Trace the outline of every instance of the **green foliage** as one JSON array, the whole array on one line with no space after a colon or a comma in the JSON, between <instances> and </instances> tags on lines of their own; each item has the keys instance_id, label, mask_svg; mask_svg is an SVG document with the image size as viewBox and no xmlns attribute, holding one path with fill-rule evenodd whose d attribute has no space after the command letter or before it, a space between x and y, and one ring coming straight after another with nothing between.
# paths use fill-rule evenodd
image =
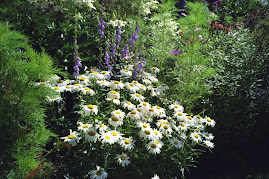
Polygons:
<instances>
[{"instance_id":1,"label":"green foliage","mask_svg":"<svg viewBox=\"0 0 269 179\"><path fill-rule=\"evenodd\" d=\"M0 122L1 130L1 160L5 161L1 166L1 177L19 178L24 177L33 169L37 167L41 160L43 148L50 137L55 135L47 130L44 123L44 109L42 104L46 102L44 97L51 92L47 89L42 89L34 82L42 78L47 78L52 74L57 72L53 66L51 58L43 52L40 54L36 53L28 44L28 39L24 36L17 32L9 30L7 25L2 23L0 26L0 71L1 75L0 84L0 112L1 118Z\"/></svg>"}]
</instances>

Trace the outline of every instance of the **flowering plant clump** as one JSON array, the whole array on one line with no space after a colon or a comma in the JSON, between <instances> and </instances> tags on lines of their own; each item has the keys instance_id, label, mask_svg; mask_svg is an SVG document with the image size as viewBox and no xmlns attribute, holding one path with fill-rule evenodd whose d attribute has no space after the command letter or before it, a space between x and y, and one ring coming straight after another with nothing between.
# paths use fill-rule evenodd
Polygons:
<instances>
[{"instance_id":1,"label":"flowering plant clump","mask_svg":"<svg viewBox=\"0 0 269 179\"><path fill-rule=\"evenodd\" d=\"M187 114L181 104L165 97L170 88L165 84L161 83L156 76L159 70L156 66L150 69L151 73L145 72L143 78L133 82L132 78L125 78L134 73L134 69L127 65L121 67L122 75L111 76L113 80L107 80L107 75L113 75L96 68L78 77L78 81L72 80L61 81L61 83L51 80L44 83L50 86L63 97L66 93L76 96L79 108L75 112L80 115L75 119L76 125L68 125L71 127L64 129L65 136L61 136L62 141L67 143L76 154L78 161L86 160L87 165L85 170L81 170L81 176L87 176L91 178L135 177L135 178L143 176L150 178L157 174L162 178L184 175L184 170L190 166L194 166L195 158L199 156L203 151L201 147L213 148L214 144L212 141L214 136L206 130L215 126L215 121L209 117L205 116ZM61 103L64 99L60 97L55 103Z\"/></svg>"}]
</instances>

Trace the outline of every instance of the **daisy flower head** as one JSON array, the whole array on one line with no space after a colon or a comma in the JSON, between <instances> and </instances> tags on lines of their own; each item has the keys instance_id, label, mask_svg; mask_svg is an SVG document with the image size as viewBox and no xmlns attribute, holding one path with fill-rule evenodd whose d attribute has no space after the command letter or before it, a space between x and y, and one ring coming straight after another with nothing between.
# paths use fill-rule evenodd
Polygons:
<instances>
[{"instance_id":1,"label":"daisy flower head","mask_svg":"<svg viewBox=\"0 0 269 179\"><path fill-rule=\"evenodd\" d=\"M99 86L104 87L110 86L110 82L105 80L97 80L96 82Z\"/></svg>"},{"instance_id":2,"label":"daisy flower head","mask_svg":"<svg viewBox=\"0 0 269 179\"><path fill-rule=\"evenodd\" d=\"M176 118L177 118L178 121L185 121L185 119L187 114L180 112L175 112L173 116Z\"/></svg>"},{"instance_id":3,"label":"daisy flower head","mask_svg":"<svg viewBox=\"0 0 269 179\"><path fill-rule=\"evenodd\" d=\"M123 108L126 109L127 108L129 110L133 110L137 107L135 105L128 101L126 101L122 103Z\"/></svg>"},{"instance_id":4,"label":"daisy flower head","mask_svg":"<svg viewBox=\"0 0 269 179\"><path fill-rule=\"evenodd\" d=\"M184 110L184 107L178 104L171 104L170 106L169 104L169 109L174 110L174 112L181 112L181 114Z\"/></svg>"},{"instance_id":5,"label":"daisy flower head","mask_svg":"<svg viewBox=\"0 0 269 179\"><path fill-rule=\"evenodd\" d=\"M153 83L151 81L147 79L143 79L142 82L143 80L143 84L147 85L151 85Z\"/></svg>"},{"instance_id":6,"label":"daisy flower head","mask_svg":"<svg viewBox=\"0 0 269 179\"><path fill-rule=\"evenodd\" d=\"M206 132L202 133L204 138L208 141L210 141L214 139L214 137L212 133L211 133Z\"/></svg>"},{"instance_id":7,"label":"daisy flower head","mask_svg":"<svg viewBox=\"0 0 269 179\"><path fill-rule=\"evenodd\" d=\"M131 93L136 93L139 89L137 86L132 83L126 83L125 86Z\"/></svg>"},{"instance_id":8,"label":"daisy flower head","mask_svg":"<svg viewBox=\"0 0 269 179\"><path fill-rule=\"evenodd\" d=\"M50 88L54 89L53 90L59 93L61 93L61 88L59 86L55 86Z\"/></svg>"},{"instance_id":9,"label":"daisy flower head","mask_svg":"<svg viewBox=\"0 0 269 179\"><path fill-rule=\"evenodd\" d=\"M85 141L97 143L96 142L98 138L98 135L96 131L92 128L88 128L86 132L85 133Z\"/></svg>"},{"instance_id":10,"label":"daisy flower head","mask_svg":"<svg viewBox=\"0 0 269 179\"><path fill-rule=\"evenodd\" d=\"M80 89L83 95L88 95L92 96L95 95L95 92L91 89L87 87L83 88Z\"/></svg>"},{"instance_id":11,"label":"daisy flower head","mask_svg":"<svg viewBox=\"0 0 269 179\"><path fill-rule=\"evenodd\" d=\"M161 118L161 115L163 117L167 116L165 114L165 109L159 106L155 106L153 107L154 111L158 114L156 115Z\"/></svg>"},{"instance_id":12,"label":"daisy flower head","mask_svg":"<svg viewBox=\"0 0 269 179\"><path fill-rule=\"evenodd\" d=\"M150 77L149 79L150 79L152 83L157 83L158 81L158 79L154 77Z\"/></svg>"},{"instance_id":13,"label":"daisy flower head","mask_svg":"<svg viewBox=\"0 0 269 179\"><path fill-rule=\"evenodd\" d=\"M141 84L139 82L134 80L134 81L131 82L136 85L138 88Z\"/></svg>"},{"instance_id":14,"label":"daisy flower head","mask_svg":"<svg viewBox=\"0 0 269 179\"><path fill-rule=\"evenodd\" d=\"M122 136L123 134L115 130L111 131L109 131L114 141L117 142L121 140L122 138Z\"/></svg>"},{"instance_id":15,"label":"daisy flower head","mask_svg":"<svg viewBox=\"0 0 269 179\"><path fill-rule=\"evenodd\" d=\"M121 72L120 73L124 76L128 77L132 77L132 72L130 70L124 69L126 70L123 69L119 71Z\"/></svg>"},{"instance_id":16,"label":"daisy flower head","mask_svg":"<svg viewBox=\"0 0 269 179\"><path fill-rule=\"evenodd\" d=\"M103 78L108 78L110 76L112 72L106 71L102 71L101 74L105 77Z\"/></svg>"},{"instance_id":17,"label":"daisy flower head","mask_svg":"<svg viewBox=\"0 0 269 179\"><path fill-rule=\"evenodd\" d=\"M163 134L167 135L171 135L173 131L172 127L170 127L172 126L168 124L164 124L164 125L159 128L159 129Z\"/></svg>"},{"instance_id":18,"label":"daisy flower head","mask_svg":"<svg viewBox=\"0 0 269 179\"><path fill-rule=\"evenodd\" d=\"M141 128L143 130L150 129L151 127L149 123L147 123L139 121L138 123L137 121L137 126Z\"/></svg>"},{"instance_id":19,"label":"daisy flower head","mask_svg":"<svg viewBox=\"0 0 269 179\"><path fill-rule=\"evenodd\" d=\"M141 119L141 113L140 112L136 110L133 110L127 114L127 118L131 119L132 120L136 121L140 119Z\"/></svg>"},{"instance_id":20,"label":"daisy flower head","mask_svg":"<svg viewBox=\"0 0 269 179\"><path fill-rule=\"evenodd\" d=\"M195 132L192 132L190 136L191 138L194 142L199 143L202 139L199 133Z\"/></svg>"},{"instance_id":21,"label":"daisy flower head","mask_svg":"<svg viewBox=\"0 0 269 179\"><path fill-rule=\"evenodd\" d=\"M71 88L72 92L76 92L81 90L82 87L83 89L83 85L78 83L77 83L73 85L72 86L72 90Z\"/></svg>"},{"instance_id":22,"label":"daisy flower head","mask_svg":"<svg viewBox=\"0 0 269 179\"><path fill-rule=\"evenodd\" d=\"M128 166L130 163L130 159L129 161L130 158L127 154L124 153L116 155L116 157L115 157L118 163L123 167Z\"/></svg>"},{"instance_id":23,"label":"daisy flower head","mask_svg":"<svg viewBox=\"0 0 269 179\"><path fill-rule=\"evenodd\" d=\"M148 102L141 102L138 106L138 107L142 113L144 113L148 111L151 106Z\"/></svg>"},{"instance_id":24,"label":"daisy flower head","mask_svg":"<svg viewBox=\"0 0 269 179\"><path fill-rule=\"evenodd\" d=\"M161 147L158 146L155 142L156 141L153 141L149 142L146 146L147 150L151 153L155 155L160 153L161 151Z\"/></svg>"},{"instance_id":25,"label":"daisy flower head","mask_svg":"<svg viewBox=\"0 0 269 179\"><path fill-rule=\"evenodd\" d=\"M107 94L107 98L112 99L110 100L115 99L120 99L120 93L116 91L112 90L113 91L109 91Z\"/></svg>"},{"instance_id":26,"label":"daisy flower head","mask_svg":"<svg viewBox=\"0 0 269 179\"><path fill-rule=\"evenodd\" d=\"M104 124L100 121L95 125L95 128L99 130L99 133L104 133L108 131L106 130L109 130L108 126Z\"/></svg>"},{"instance_id":27,"label":"daisy flower head","mask_svg":"<svg viewBox=\"0 0 269 179\"><path fill-rule=\"evenodd\" d=\"M61 86L60 89L61 92L72 92L72 85L68 85L64 86Z\"/></svg>"},{"instance_id":28,"label":"daisy flower head","mask_svg":"<svg viewBox=\"0 0 269 179\"><path fill-rule=\"evenodd\" d=\"M97 115L98 111L98 109L96 105L94 105L88 104L90 105L85 105L83 106L83 110L86 116L87 114L87 116L90 115Z\"/></svg>"},{"instance_id":29,"label":"daisy flower head","mask_svg":"<svg viewBox=\"0 0 269 179\"><path fill-rule=\"evenodd\" d=\"M88 77L84 75L81 75L77 78L79 79L81 84L86 85L88 84L89 78Z\"/></svg>"},{"instance_id":30,"label":"daisy flower head","mask_svg":"<svg viewBox=\"0 0 269 179\"><path fill-rule=\"evenodd\" d=\"M78 129L79 131L83 131L85 133L86 132L88 128L92 127L92 124L86 124L88 123L85 124L81 122L78 122L78 126L79 124Z\"/></svg>"},{"instance_id":31,"label":"daisy flower head","mask_svg":"<svg viewBox=\"0 0 269 179\"><path fill-rule=\"evenodd\" d=\"M158 116L158 111L157 111L153 108L149 108L147 112L147 113L150 117L154 117ZM159 114L160 114L160 113L159 112Z\"/></svg>"},{"instance_id":32,"label":"daisy flower head","mask_svg":"<svg viewBox=\"0 0 269 179\"><path fill-rule=\"evenodd\" d=\"M204 143L208 148L214 148L214 143L210 141L205 140Z\"/></svg>"},{"instance_id":33,"label":"daisy flower head","mask_svg":"<svg viewBox=\"0 0 269 179\"><path fill-rule=\"evenodd\" d=\"M194 120L191 116L186 116L184 120L184 122L190 125L191 126L193 126L195 121Z\"/></svg>"},{"instance_id":34,"label":"daisy flower head","mask_svg":"<svg viewBox=\"0 0 269 179\"><path fill-rule=\"evenodd\" d=\"M128 150L130 150L134 148L134 142L132 138L124 138L120 140L119 143L123 149Z\"/></svg>"},{"instance_id":35,"label":"daisy flower head","mask_svg":"<svg viewBox=\"0 0 269 179\"><path fill-rule=\"evenodd\" d=\"M114 111L113 112L112 110L111 115L116 117L119 118L123 119L125 117L125 113L119 109Z\"/></svg>"},{"instance_id":36,"label":"daisy flower head","mask_svg":"<svg viewBox=\"0 0 269 179\"><path fill-rule=\"evenodd\" d=\"M55 102L59 103L64 99L62 97L58 96L53 96L51 97L47 97L48 101L51 102Z\"/></svg>"},{"instance_id":37,"label":"daisy flower head","mask_svg":"<svg viewBox=\"0 0 269 179\"><path fill-rule=\"evenodd\" d=\"M182 122L181 122L178 127L181 131L186 131L188 128L189 124Z\"/></svg>"},{"instance_id":38,"label":"daisy flower head","mask_svg":"<svg viewBox=\"0 0 269 179\"><path fill-rule=\"evenodd\" d=\"M149 115L145 115L145 114L141 116L141 120L145 122L152 122L153 121L153 117L152 119Z\"/></svg>"},{"instance_id":39,"label":"daisy flower head","mask_svg":"<svg viewBox=\"0 0 269 179\"><path fill-rule=\"evenodd\" d=\"M100 80L104 78L105 76L104 75L99 73L99 72L94 71L90 71L89 78L92 79Z\"/></svg>"},{"instance_id":40,"label":"daisy flower head","mask_svg":"<svg viewBox=\"0 0 269 179\"><path fill-rule=\"evenodd\" d=\"M153 132L151 128L148 128L144 130L142 129L140 130L139 135L142 140L153 140L154 138Z\"/></svg>"},{"instance_id":41,"label":"daisy flower head","mask_svg":"<svg viewBox=\"0 0 269 179\"><path fill-rule=\"evenodd\" d=\"M209 126L214 127L216 123L214 120L208 117L207 116L204 120L205 124Z\"/></svg>"},{"instance_id":42,"label":"daisy flower head","mask_svg":"<svg viewBox=\"0 0 269 179\"><path fill-rule=\"evenodd\" d=\"M161 131L157 130L158 129L154 129L152 130L154 139L162 139L163 136Z\"/></svg>"},{"instance_id":43,"label":"daisy flower head","mask_svg":"<svg viewBox=\"0 0 269 179\"><path fill-rule=\"evenodd\" d=\"M158 91L163 92L169 89L169 87L165 84L163 84L157 87L157 89Z\"/></svg>"},{"instance_id":44,"label":"daisy flower head","mask_svg":"<svg viewBox=\"0 0 269 179\"><path fill-rule=\"evenodd\" d=\"M80 137L78 137L78 133L75 131L72 132L71 128L70 130L70 135L69 135L65 137L61 137L61 139L64 139L64 142L67 142L73 146L74 146L78 145L76 144L79 143Z\"/></svg>"},{"instance_id":45,"label":"daisy flower head","mask_svg":"<svg viewBox=\"0 0 269 179\"><path fill-rule=\"evenodd\" d=\"M110 102L114 103L112 104L120 105L120 101L121 100L117 99L106 98L106 101Z\"/></svg>"},{"instance_id":46,"label":"daisy flower head","mask_svg":"<svg viewBox=\"0 0 269 179\"><path fill-rule=\"evenodd\" d=\"M125 66L125 69L132 71L134 70L134 65L129 65Z\"/></svg>"},{"instance_id":47,"label":"daisy flower head","mask_svg":"<svg viewBox=\"0 0 269 179\"><path fill-rule=\"evenodd\" d=\"M151 67L153 68L150 68L150 71L155 74L159 73L160 72L159 68L155 67Z\"/></svg>"},{"instance_id":48,"label":"daisy flower head","mask_svg":"<svg viewBox=\"0 0 269 179\"><path fill-rule=\"evenodd\" d=\"M182 141L177 138L174 138L169 141L171 145L178 149L179 148L183 147L182 146Z\"/></svg>"},{"instance_id":49,"label":"daisy flower head","mask_svg":"<svg viewBox=\"0 0 269 179\"><path fill-rule=\"evenodd\" d=\"M145 97L137 93L133 93L135 94L130 94L131 98L132 99L136 101L140 101L138 102L144 101Z\"/></svg>"},{"instance_id":50,"label":"daisy flower head","mask_svg":"<svg viewBox=\"0 0 269 179\"><path fill-rule=\"evenodd\" d=\"M103 179L107 178L108 174L105 170L98 166L95 166L98 168L95 170L93 170L89 172L90 176L90 179Z\"/></svg>"},{"instance_id":51,"label":"daisy flower head","mask_svg":"<svg viewBox=\"0 0 269 179\"><path fill-rule=\"evenodd\" d=\"M109 130L108 132L106 132L102 134L101 133L101 138L100 139L103 144L107 143L110 144L110 145L115 143L116 142L115 137L114 138Z\"/></svg>"},{"instance_id":52,"label":"daisy flower head","mask_svg":"<svg viewBox=\"0 0 269 179\"><path fill-rule=\"evenodd\" d=\"M142 91L146 91L147 89L147 87L141 84L142 85L138 85L139 90Z\"/></svg>"},{"instance_id":53,"label":"daisy flower head","mask_svg":"<svg viewBox=\"0 0 269 179\"><path fill-rule=\"evenodd\" d=\"M114 116L113 115L110 119L109 117L108 123L114 127L116 128L117 127L123 125L123 121L124 122L122 118L118 118Z\"/></svg>"},{"instance_id":54,"label":"daisy flower head","mask_svg":"<svg viewBox=\"0 0 269 179\"><path fill-rule=\"evenodd\" d=\"M124 85L122 82L118 81L114 81L110 83L112 84L109 86L113 89L123 89Z\"/></svg>"}]
</instances>

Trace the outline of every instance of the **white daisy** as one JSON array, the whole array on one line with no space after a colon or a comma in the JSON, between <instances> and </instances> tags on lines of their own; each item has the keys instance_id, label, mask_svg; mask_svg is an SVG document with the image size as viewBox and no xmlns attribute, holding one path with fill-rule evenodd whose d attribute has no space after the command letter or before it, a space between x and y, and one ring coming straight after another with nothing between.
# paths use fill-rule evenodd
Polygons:
<instances>
[{"instance_id":1,"label":"white daisy","mask_svg":"<svg viewBox=\"0 0 269 179\"><path fill-rule=\"evenodd\" d=\"M182 141L177 138L174 138L169 141L171 145L175 147L176 148L181 148L182 146Z\"/></svg>"},{"instance_id":2,"label":"white daisy","mask_svg":"<svg viewBox=\"0 0 269 179\"><path fill-rule=\"evenodd\" d=\"M112 135L110 131L102 134L101 133L101 138L100 139L103 144L106 143L110 144L114 144L116 142L114 137Z\"/></svg>"},{"instance_id":3,"label":"white daisy","mask_svg":"<svg viewBox=\"0 0 269 179\"><path fill-rule=\"evenodd\" d=\"M98 109L96 105L90 105L92 104L88 105L84 105L83 107L83 110L86 116L87 115L97 115L98 111Z\"/></svg>"},{"instance_id":4,"label":"white daisy","mask_svg":"<svg viewBox=\"0 0 269 179\"><path fill-rule=\"evenodd\" d=\"M109 130L108 126L107 126L101 122L98 122L96 125L96 129L100 130L99 131L99 133L104 133L108 131L106 130Z\"/></svg>"},{"instance_id":5,"label":"white daisy","mask_svg":"<svg viewBox=\"0 0 269 179\"><path fill-rule=\"evenodd\" d=\"M163 136L161 131L157 130L158 129L154 129L152 130L154 139L162 139Z\"/></svg>"},{"instance_id":6,"label":"white daisy","mask_svg":"<svg viewBox=\"0 0 269 179\"><path fill-rule=\"evenodd\" d=\"M141 111L143 114L147 112L148 112L148 111L151 106L148 102L141 102L138 106L138 107Z\"/></svg>"},{"instance_id":7,"label":"white daisy","mask_svg":"<svg viewBox=\"0 0 269 179\"><path fill-rule=\"evenodd\" d=\"M72 132L71 128L70 131L70 135L69 135L65 137L61 137L61 139L64 139L64 142L68 142L69 143L73 146L74 146L78 145L76 144L79 143L80 137L78 137L78 133L75 131Z\"/></svg>"},{"instance_id":8,"label":"white daisy","mask_svg":"<svg viewBox=\"0 0 269 179\"><path fill-rule=\"evenodd\" d=\"M123 134L115 130L111 131L109 131L114 141L117 142L121 140L122 138L122 136Z\"/></svg>"},{"instance_id":9,"label":"white daisy","mask_svg":"<svg viewBox=\"0 0 269 179\"><path fill-rule=\"evenodd\" d=\"M60 89L61 92L72 92L72 85L68 85L64 86L61 86Z\"/></svg>"},{"instance_id":10,"label":"white daisy","mask_svg":"<svg viewBox=\"0 0 269 179\"><path fill-rule=\"evenodd\" d=\"M111 112L111 116L115 116L115 117L123 119L125 117L125 113L119 109Z\"/></svg>"},{"instance_id":11,"label":"white daisy","mask_svg":"<svg viewBox=\"0 0 269 179\"><path fill-rule=\"evenodd\" d=\"M160 71L157 67L153 67L149 69L151 70L150 71L155 74L159 73Z\"/></svg>"},{"instance_id":12,"label":"white daisy","mask_svg":"<svg viewBox=\"0 0 269 179\"><path fill-rule=\"evenodd\" d=\"M181 113L184 111L184 107L178 104L171 104L170 106L169 104L169 109L172 109L176 112L181 112Z\"/></svg>"},{"instance_id":13,"label":"white daisy","mask_svg":"<svg viewBox=\"0 0 269 179\"><path fill-rule=\"evenodd\" d=\"M158 79L154 77L150 77L152 78L148 78L154 83L157 83L158 81Z\"/></svg>"},{"instance_id":14,"label":"white daisy","mask_svg":"<svg viewBox=\"0 0 269 179\"><path fill-rule=\"evenodd\" d=\"M113 102L113 104L120 105L120 101L121 100L117 99L106 98L106 101L111 102Z\"/></svg>"},{"instance_id":15,"label":"white daisy","mask_svg":"<svg viewBox=\"0 0 269 179\"><path fill-rule=\"evenodd\" d=\"M88 128L86 132L85 133L85 140L89 142L94 142L95 144L98 138L98 135L96 131L92 128Z\"/></svg>"},{"instance_id":16,"label":"white daisy","mask_svg":"<svg viewBox=\"0 0 269 179\"><path fill-rule=\"evenodd\" d=\"M133 110L137 107L135 105L128 101L126 101L121 104L123 104L123 108L126 109L127 108L129 110Z\"/></svg>"},{"instance_id":17,"label":"white daisy","mask_svg":"<svg viewBox=\"0 0 269 179\"><path fill-rule=\"evenodd\" d=\"M150 179L160 179L160 178L157 174L153 174L155 175Z\"/></svg>"},{"instance_id":18,"label":"white daisy","mask_svg":"<svg viewBox=\"0 0 269 179\"><path fill-rule=\"evenodd\" d=\"M73 93L74 92L80 91L81 88L83 88L83 85L77 83L71 86L73 88L71 89Z\"/></svg>"},{"instance_id":19,"label":"white daisy","mask_svg":"<svg viewBox=\"0 0 269 179\"><path fill-rule=\"evenodd\" d=\"M129 112L126 117L130 119L135 121L141 119L141 116L139 111L135 110L134 110L130 112Z\"/></svg>"},{"instance_id":20,"label":"white daisy","mask_svg":"<svg viewBox=\"0 0 269 179\"><path fill-rule=\"evenodd\" d=\"M147 89L147 87L143 85L140 85L138 86L140 91L146 91Z\"/></svg>"},{"instance_id":21,"label":"white daisy","mask_svg":"<svg viewBox=\"0 0 269 179\"><path fill-rule=\"evenodd\" d=\"M141 95L136 93L134 94L130 94L131 98L132 99L140 102L143 101L144 101L145 97L144 97Z\"/></svg>"},{"instance_id":22,"label":"white daisy","mask_svg":"<svg viewBox=\"0 0 269 179\"><path fill-rule=\"evenodd\" d=\"M86 132L88 128L92 127L92 124L86 124L88 123L85 124L81 122L78 122L79 126L78 125L78 130L81 131Z\"/></svg>"},{"instance_id":23,"label":"white daisy","mask_svg":"<svg viewBox=\"0 0 269 179\"><path fill-rule=\"evenodd\" d=\"M153 141L150 142L146 145L147 149L147 151L148 149L150 153L155 154L155 155L160 153L161 151L160 147L158 147L156 143Z\"/></svg>"},{"instance_id":24,"label":"white daisy","mask_svg":"<svg viewBox=\"0 0 269 179\"><path fill-rule=\"evenodd\" d=\"M170 88L165 84L158 86L157 89L158 90L161 92L168 90Z\"/></svg>"},{"instance_id":25,"label":"white daisy","mask_svg":"<svg viewBox=\"0 0 269 179\"><path fill-rule=\"evenodd\" d=\"M56 86L52 87L52 89L59 93L61 92L61 91L60 87Z\"/></svg>"},{"instance_id":26,"label":"white daisy","mask_svg":"<svg viewBox=\"0 0 269 179\"><path fill-rule=\"evenodd\" d=\"M129 161L130 158L127 154L123 153L121 154L116 155L116 159L119 164L123 167L128 166L130 163L130 159Z\"/></svg>"},{"instance_id":27,"label":"white daisy","mask_svg":"<svg viewBox=\"0 0 269 179\"><path fill-rule=\"evenodd\" d=\"M87 87L83 88L80 89L83 94L84 95L88 95L92 96L95 95L95 92L91 89Z\"/></svg>"},{"instance_id":28,"label":"white daisy","mask_svg":"<svg viewBox=\"0 0 269 179\"><path fill-rule=\"evenodd\" d=\"M123 119L122 118L118 118L114 116L113 115L110 119L109 117L108 123L114 127L116 128L117 127L123 125Z\"/></svg>"},{"instance_id":29,"label":"white daisy","mask_svg":"<svg viewBox=\"0 0 269 179\"><path fill-rule=\"evenodd\" d=\"M199 143L202 139L199 133L195 132L192 132L190 136L191 136L191 138L194 142Z\"/></svg>"},{"instance_id":30,"label":"white daisy","mask_svg":"<svg viewBox=\"0 0 269 179\"><path fill-rule=\"evenodd\" d=\"M51 97L47 97L47 98L49 102L54 102L55 100L58 104L59 103L64 99L62 97L58 96L53 96Z\"/></svg>"},{"instance_id":31,"label":"white daisy","mask_svg":"<svg viewBox=\"0 0 269 179\"><path fill-rule=\"evenodd\" d=\"M142 138L144 140L153 140L154 138L153 132L151 128L148 128L144 130L140 130L139 134L140 138Z\"/></svg>"},{"instance_id":32,"label":"white daisy","mask_svg":"<svg viewBox=\"0 0 269 179\"><path fill-rule=\"evenodd\" d=\"M188 128L189 124L182 122L181 122L178 127L181 131L186 131Z\"/></svg>"},{"instance_id":33,"label":"white daisy","mask_svg":"<svg viewBox=\"0 0 269 179\"><path fill-rule=\"evenodd\" d=\"M141 128L141 130L144 130L152 128L151 127L149 123L142 122L138 121L140 122L137 122L137 126Z\"/></svg>"},{"instance_id":34,"label":"white daisy","mask_svg":"<svg viewBox=\"0 0 269 179\"><path fill-rule=\"evenodd\" d=\"M151 81L147 79L144 79L142 80L145 85L151 85L153 83ZM148 89L149 89L149 88L148 87ZM151 89L150 88L150 90L151 90Z\"/></svg>"},{"instance_id":35,"label":"white daisy","mask_svg":"<svg viewBox=\"0 0 269 179\"><path fill-rule=\"evenodd\" d=\"M213 143L210 141L206 141L208 140L204 141L203 141L206 146L210 148L214 148L214 143Z\"/></svg>"},{"instance_id":36,"label":"white daisy","mask_svg":"<svg viewBox=\"0 0 269 179\"><path fill-rule=\"evenodd\" d=\"M171 135L173 131L171 126L167 124L164 124L164 125L159 128L159 129L163 134L167 135Z\"/></svg>"},{"instance_id":37,"label":"white daisy","mask_svg":"<svg viewBox=\"0 0 269 179\"><path fill-rule=\"evenodd\" d=\"M213 140L214 138L213 134L211 133L205 132L201 134L203 134L203 138L204 136L206 140L209 141Z\"/></svg>"},{"instance_id":38,"label":"white daisy","mask_svg":"<svg viewBox=\"0 0 269 179\"><path fill-rule=\"evenodd\" d=\"M191 126L193 126L195 122L191 116L186 116L184 120L184 122L190 125Z\"/></svg>"},{"instance_id":39,"label":"white daisy","mask_svg":"<svg viewBox=\"0 0 269 179\"><path fill-rule=\"evenodd\" d=\"M104 79L105 75L101 74L100 73L95 71L91 71L89 75L90 80L91 79L95 79L99 80Z\"/></svg>"},{"instance_id":40,"label":"white daisy","mask_svg":"<svg viewBox=\"0 0 269 179\"><path fill-rule=\"evenodd\" d=\"M93 170L89 172L90 176L90 179L103 179L107 178L108 174L107 172L102 169L101 170L101 166L100 168L98 165L96 170Z\"/></svg>"},{"instance_id":41,"label":"white daisy","mask_svg":"<svg viewBox=\"0 0 269 179\"><path fill-rule=\"evenodd\" d=\"M110 82L105 80L98 80L96 81L99 86L104 87L110 86Z\"/></svg>"},{"instance_id":42,"label":"white daisy","mask_svg":"<svg viewBox=\"0 0 269 179\"><path fill-rule=\"evenodd\" d=\"M134 142L132 138L125 138L121 139L119 143L122 147L123 148L126 150L130 150L134 148Z\"/></svg>"},{"instance_id":43,"label":"white daisy","mask_svg":"<svg viewBox=\"0 0 269 179\"><path fill-rule=\"evenodd\" d=\"M131 93L136 93L139 89L137 86L132 83L126 83L125 86Z\"/></svg>"},{"instance_id":44,"label":"white daisy","mask_svg":"<svg viewBox=\"0 0 269 179\"><path fill-rule=\"evenodd\" d=\"M132 77L132 72L131 71L126 69L127 70L122 69L124 70L120 70L120 73L124 76L128 77Z\"/></svg>"},{"instance_id":45,"label":"white daisy","mask_svg":"<svg viewBox=\"0 0 269 179\"><path fill-rule=\"evenodd\" d=\"M175 112L173 116L177 118L178 121L184 121L186 117L187 114L185 113L179 112Z\"/></svg>"},{"instance_id":46,"label":"white daisy","mask_svg":"<svg viewBox=\"0 0 269 179\"><path fill-rule=\"evenodd\" d=\"M213 127L215 126L216 122L212 119L208 117L207 116L204 120L204 121L206 124L207 125Z\"/></svg>"},{"instance_id":47,"label":"white daisy","mask_svg":"<svg viewBox=\"0 0 269 179\"><path fill-rule=\"evenodd\" d=\"M112 81L110 87L113 89L123 89L124 85L122 82L117 81L113 81L113 83Z\"/></svg>"},{"instance_id":48,"label":"white daisy","mask_svg":"<svg viewBox=\"0 0 269 179\"><path fill-rule=\"evenodd\" d=\"M120 97L120 93L116 91L111 91L107 93L107 98L112 99L119 99Z\"/></svg>"}]
</instances>

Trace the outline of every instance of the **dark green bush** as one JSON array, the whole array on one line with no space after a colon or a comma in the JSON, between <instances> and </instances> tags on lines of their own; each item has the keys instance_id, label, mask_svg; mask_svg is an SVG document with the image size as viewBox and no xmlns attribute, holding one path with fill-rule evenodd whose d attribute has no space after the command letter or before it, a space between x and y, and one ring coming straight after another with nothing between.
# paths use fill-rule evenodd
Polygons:
<instances>
[{"instance_id":1,"label":"dark green bush","mask_svg":"<svg viewBox=\"0 0 269 179\"><path fill-rule=\"evenodd\" d=\"M51 136L55 135L48 130L47 131L44 121L45 113L45 109L43 105L46 101L46 97L51 91L36 85L36 81L42 78L48 78L52 73L56 72L51 59L46 53L36 53L28 44L28 39L23 35L14 31L10 31L8 26L2 23L0 26L0 107L0 114L1 146L0 150L1 162L0 166L1 170L0 174L1 178L24 178L31 170L36 168L42 159L45 151L43 148Z\"/></svg>"}]
</instances>

